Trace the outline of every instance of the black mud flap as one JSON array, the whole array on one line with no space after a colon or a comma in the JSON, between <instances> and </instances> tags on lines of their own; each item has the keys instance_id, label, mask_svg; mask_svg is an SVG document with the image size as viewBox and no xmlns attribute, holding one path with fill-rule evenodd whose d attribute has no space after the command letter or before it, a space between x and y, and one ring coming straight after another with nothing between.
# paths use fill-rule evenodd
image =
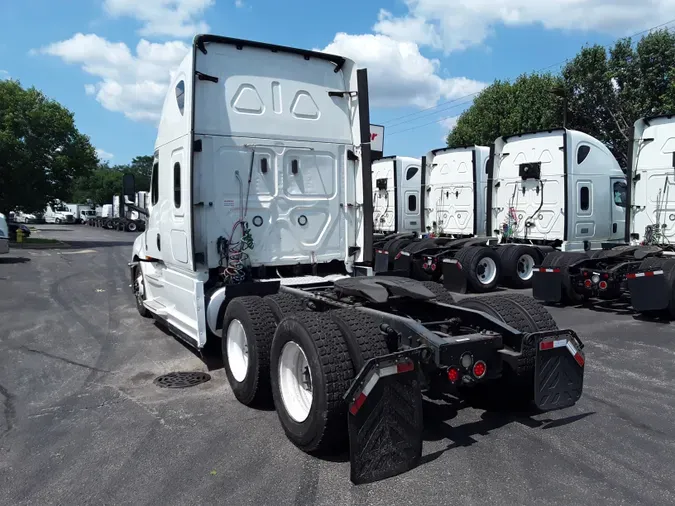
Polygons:
<instances>
[{"instance_id":1,"label":"black mud flap","mask_svg":"<svg viewBox=\"0 0 675 506\"><path fill-rule=\"evenodd\" d=\"M375 273L381 273L389 271L389 255L388 251L379 249L375 251L375 258L374 269Z\"/></svg>"},{"instance_id":2,"label":"black mud flap","mask_svg":"<svg viewBox=\"0 0 675 506\"><path fill-rule=\"evenodd\" d=\"M411 271L411 267L412 257L410 253L406 251L400 251L396 256L394 260L394 270L398 272L406 272L405 276L409 278Z\"/></svg>"},{"instance_id":3,"label":"black mud flap","mask_svg":"<svg viewBox=\"0 0 675 506\"><path fill-rule=\"evenodd\" d=\"M582 395L585 363L585 357L582 351L583 345L575 333L570 330L557 330L530 334L528 338L533 339L536 351L535 366L535 405L543 411L562 409L574 405Z\"/></svg>"},{"instance_id":4,"label":"black mud flap","mask_svg":"<svg viewBox=\"0 0 675 506\"><path fill-rule=\"evenodd\" d=\"M559 268L545 268L541 267L534 270L533 275L533 279L532 283L533 297L538 300L551 303L556 303L561 302L563 293L563 274Z\"/></svg>"},{"instance_id":5,"label":"black mud flap","mask_svg":"<svg viewBox=\"0 0 675 506\"><path fill-rule=\"evenodd\" d=\"M419 355L423 347L383 356L369 360L358 375L345 395L345 400L349 408L348 420L351 470L351 481L355 484L370 483L398 475L416 467L421 459L423 426Z\"/></svg>"},{"instance_id":6,"label":"black mud flap","mask_svg":"<svg viewBox=\"0 0 675 506\"><path fill-rule=\"evenodd\" d=\"M447 291L458 293L468 293L468 286L466 276L463 268L460 262L455 259L444 259L442 265L443 284Z\"/></svg>"},{"instance_id":7,"label":"black mud flap","mask_svg":"<svg viewBox=\"0 0 675 506\"><path fill-rule=\"evenodd\" d=\"M630 295L632 305L634 310L638 312L655 311L659 311L668 308L672 292L672 288L662 270L628 274L626 282Z\"/></svg>"}]
</instances>

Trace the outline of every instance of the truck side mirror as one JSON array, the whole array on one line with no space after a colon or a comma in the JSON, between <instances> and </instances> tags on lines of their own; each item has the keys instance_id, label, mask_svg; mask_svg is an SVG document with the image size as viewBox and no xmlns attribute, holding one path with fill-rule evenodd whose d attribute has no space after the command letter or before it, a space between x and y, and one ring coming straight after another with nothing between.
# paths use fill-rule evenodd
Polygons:
<instances>
[{"instance_id":1,"label":"truck side mirror","mask_svg":"<svg viewBox=\"0 0 675 506\"><path fill-rule=\"evenodd\" d=\"M135 175L128 173L130 174L124 174L123 179L123 193L124 197L128 198L132 202L134 202L135 194Z\"/></svg>"}]
</instances>

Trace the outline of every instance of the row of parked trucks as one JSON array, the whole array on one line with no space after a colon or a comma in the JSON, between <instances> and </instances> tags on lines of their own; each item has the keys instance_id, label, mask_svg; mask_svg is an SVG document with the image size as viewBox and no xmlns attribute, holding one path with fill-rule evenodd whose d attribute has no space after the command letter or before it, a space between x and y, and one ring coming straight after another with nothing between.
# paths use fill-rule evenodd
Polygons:
<instances>
[{"instance_id":1,"label":"row of parked trucks","mask_svg":"<svg viewBox=\"0 0 675 506\"><path fill-rule=\"evenodd\" d=\"M102 206L101 213L88 218L85 222L90 226L104 228L112 230L121 230L129 232L142 232L145 228L146 223L144 210L147 208L148 192L144 191L134 192L131 202L119 195L113 195L113 204L106 204ZM131 208L131 204L136 209Z\"/></svg>"},{"instance_id":2,"label":"row of parked trucks","mask_svg":"<svg viewBox=\"0 0 675 506\"><path fill-rule=\"evenodd\" d=\"M517 288L534 287L534 297L547 302L578 302L595 298L614 299L629 294L637 311L673 311L673 280L670 273L675 262L671 242L675 229L675 196L669 195L675 180L675 119L671 115L637 120L631 140L630 167L624 172L610 151L598 140L582 132L562 129L500 137L490 147L476 146L435 149L420 159L391 156L373 162L373 226L376 234L375 271L392 271L421 280L442 280L448 290L484 292L493 290L498 283Z\"/></svg>"},{"instance_id":3,"label":"row of parked trucks","mask_svg":"<svg viewBox=\"0 0 675 506\"><path fill-rule=\"evenodd\" d=\"M214 344L222 354L225 372L234 396L249 407L272 402L287 437L304 452L339 452L348 445L353 483L373 481L404 472L420 463L423 437L422 395L497 398L516 408L532 403L545 412L574 405L582 394L585 360L582 343L573 330L560 330L545 308L532 298L516 293L463 298L459 303L437 280L449 259L483 277L491 258L495 277L505 262L507 248L529 247L536 265L545 252L584 246L611 216L611 208L599 209L611 188L610 177L626 180L603 146L582 133L561 131L515 137L486 150L436 151L419 163L409 190L402 185L412 164L396 158L392 175L372 159L367 70L342 56L213 35L199 35L173 77L163 107L156 140L145 231L136 237L129 263L131 285L139 314L162 322L175 335L199 350ZM411 228L418 238L400 236L396 247L375 232L404 234L399 222ZM135 211L133 177L124 179L124 202ZM585 160L576 160L579 143L590 147ZM547 140L540 153L529 142L534 138ZM407 270L396 265L405 255L412 259ZM418 219L406 217L405 210L421 209ZM499 246L504 238L523 241L513 246ZM394 231L374 226L392 219ZM576 199L578 185L585 187L580 204ZM502 231L488 242L486 232ZM612 165L599 175L596 165ZM400 209L390 219L388 209Z\"/></svg>"}]
</instances>

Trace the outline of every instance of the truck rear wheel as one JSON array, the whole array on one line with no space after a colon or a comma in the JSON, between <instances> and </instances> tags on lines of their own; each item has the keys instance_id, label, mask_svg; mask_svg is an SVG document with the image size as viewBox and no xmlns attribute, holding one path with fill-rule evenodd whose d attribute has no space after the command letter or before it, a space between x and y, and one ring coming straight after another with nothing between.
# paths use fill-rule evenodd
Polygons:
<instances>
[{"instance_id":1,"label":"truck rear wheel","mask_svg":"<svg viewBox=\"0 0 675 506\"><path fill-rule=\"evenodd\" d=\"M340 329L349 353L354 369L354 374L358 374L368 360L390 353L385 337L377 321L368 314L351 309L330 310L330 316Z\"/></svg>"},{"instance_id":2,"label":"truck rear wheel","mask_svg":"<svg viewBox=\"0 0 675 506\"><path fill-rule=\"evenodd\" d=\"M432 281L421 281L420 283L426 288L436 295L436 300L439 302L449 304L455 304L455 300L451 293L442 285L436 282Z\"/></svg>"},{"instance_id":3,"label":"truck rear wheel","mask_svg":"<svg viewBox=\"0 0 675 506\"><path fill-rule=\"evenodd\" d=\"M561 269L562 279L562 302L567 303L578 304L586 299L583 295L576 293L569 277L569 266L581 260L589 258L585 252L557 252L548 253L542 262L541 267L552 268L556 267Z\"/></svg>"},{"instance_id":4,"label":"truck rear wheel","mask_svg":"<svg viewBox=\"0 0 675 506\"><path fill-rule=\"evenodd\" d=\"M242 404L251 405L258 403L269 397L270 381L270 349L276 326L273 313L260 296L246 296L233 299L228 305L224 313L223 325L222 354L224 367L230 385L235 396Z\"/></svg>"},{"instance_id":5,"label":"truck rear wheel","mask_svg":"<svg viewBox=\"0 0 675 506\"><path fill-rule=\"evenodd\" d=\"M136 223L132 221L131 221L126 224L126 231L131 232L133 232L137 231L138 228Z\"/></svg>"},{"instance_id":6,"label":"truck rear wheel","mask_svg":"<svg viewBox=\"0 0 675 506\"><path fill-rule=\"evenodd\" d=\"M505 245L499 246L496 250L500 259L503 284L520 289L531 288L535 265L539 265L542 259L538 251L531 246L515 244L513 245Z\"/></svg>"},{"instance_id":7,"label":"truck rear wheel","mask_svg":"<svg viewBox=\"0 0 675 506\"><path fill-rule=\"evenodd\" d=\"M329 315L320 313L300 312L286 317L280 323L274 336L271 349L271 385L275 406L282 426L288 438L303 451L323 451L341 447L347 441L346 406L343 397L354 376L353 368L346 345L339 328Z\"/></svg>"},{"instance_id":8,"label":"truck rear wheel","mask_svg":"<svg viewBox=\"0 0 675 506\"><path fill-rule=\"evenodd\" d=\"M283 292L263 297L263 299L273 313L275 320L277 324L286 316L306 309L302 299L291 294Z\"/></svg>"},{"instance_id":9,"label":"truck rear wheel","mask_svg":"<svg viewBox=\"0 0 675 506\"><path fill-rule=\"evenodd\" d=\"M455 255L455 259L459 261L466 274L468 284L472 291L479 293L483 293L493 291L497 286L500 276L499 258L494 250L485 246L470 246L459 250Z\"/></svg>"},{"instance_id":10,"label":"truck rear wheel","mask_svg":"<svg viewBox=\"0 0 675 506\"><path fill-rule=\"evenodd\" d=\"M502 378L489 383L465 390L465 394L475 400L486 401L490 404L497 407L524 407L530 404L534 396L534 373L536 350L533 344L528 344L523 342L521 346L521 356L519 357L516 371L505 366ZM521 294L502 295L463 299L457 305L482 311L501 320L505 323L519 331L529 333L539 331L559 329L557 325L544 306L532 298Z\"/></svg>"}]
</instances>

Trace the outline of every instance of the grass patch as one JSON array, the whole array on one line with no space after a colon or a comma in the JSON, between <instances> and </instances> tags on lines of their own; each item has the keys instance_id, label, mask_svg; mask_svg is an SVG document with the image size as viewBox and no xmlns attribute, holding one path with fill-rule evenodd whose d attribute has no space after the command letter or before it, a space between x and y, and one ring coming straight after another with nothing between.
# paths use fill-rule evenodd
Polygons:
<instances>
[{"instance_id":1,"label":"grass patch","mask_svg":"<svg viewBox=\"0 0 675 506\"><path fill-rule=\"evenodd\" d=\"M22 244L57 244L61 243L61 241L54 239L40 238L36 238L28 237L30 238L26 238L20 243L16 242L12 243L18 246Z\"/></svg>"}]
</instances>

